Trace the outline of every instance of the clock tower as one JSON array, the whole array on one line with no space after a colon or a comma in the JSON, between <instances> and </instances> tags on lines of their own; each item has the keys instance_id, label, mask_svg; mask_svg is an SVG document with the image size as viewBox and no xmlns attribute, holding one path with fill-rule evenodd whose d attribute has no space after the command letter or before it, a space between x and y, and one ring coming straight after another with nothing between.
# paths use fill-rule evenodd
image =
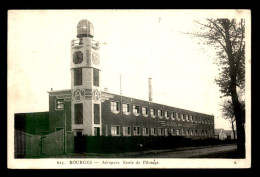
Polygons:
<instances>
[{"instance_id":1,"label":"clock tower","mask_svg":"<svg viewBox=\"0 0 260 177\"><path fill-rule=\"evenodd\" d=\"M93 40L94 34L94 29L92 23L86 19L79 21L77 28L77 39L71 41L71 93L72 97L71 104L71 117L72 129L77 136L78 134L85 135L93 135L97 136L101 135L101 103L100 99L101 95L100 88L100 72L99 43Z\"/></svg>"}]
</instances>

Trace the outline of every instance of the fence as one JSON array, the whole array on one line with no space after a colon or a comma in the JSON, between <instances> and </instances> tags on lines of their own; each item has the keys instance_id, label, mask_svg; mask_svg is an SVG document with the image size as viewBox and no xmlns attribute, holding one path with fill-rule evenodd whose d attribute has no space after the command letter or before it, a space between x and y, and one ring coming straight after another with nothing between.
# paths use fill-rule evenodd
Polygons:
<instances>
[{"instance_id":1,"label":"fence","mask_svg":"<svg viewBox=\"0 0 260 177\"><path fill-rule=\"evenodd\" d=\"M15 158L35 157L38 157L40 154L40 137L42 136L37 135L33 135L29 134L19 131L15 130L14 144L15 150Z\"/></svg>"},{"instance_id":2,"label":"fence","mask_svg":"<svg viewBox=\"0 0 260 177\"><path fill-rule=\"evenodd\" d=\"M19 131L15 130L14 149L15 147L15 158L35 158L51 156L60 155L64 153L64 131L62 130L54 132L50 134L44 136L34 135L29 134ZM74 137L73 133L67 131L66 136L66 153L70 153L74 152Z\"/></svg>"}]
</instances>

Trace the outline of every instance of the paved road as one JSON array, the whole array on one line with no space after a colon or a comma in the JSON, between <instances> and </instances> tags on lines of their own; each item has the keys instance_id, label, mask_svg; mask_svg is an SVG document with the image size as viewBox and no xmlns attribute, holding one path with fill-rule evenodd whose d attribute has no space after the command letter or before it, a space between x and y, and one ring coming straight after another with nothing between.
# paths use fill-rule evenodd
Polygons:
<instances>
[{"instance_id":1,"label":"paved road","mask_svg":"<svg viewBox=\"0 0 260 177\"><path fill-rule=\"evenodd\" d=\"M228 158L229 155L233 155L237 148L236 145L228 145L224 146L211 147L197 148L191 149L172 151L163 151L153 152L141 154L137 154L135 155L136 157L145 158L197 158L201 157L206 158Z\"/></svg>"},{"instance_id":2,"label":"paved road","mask_svg":"<svg viewBox=\"0 0 260 177\"><path fill-rule=\"evenodd\" d=\"M93 153L73 154L69 154L65 156L62 157L65 158L69 158L67 157L74 158L236 158L236 149L237 149L236 145L232 144L228 145L209 146L201 147L193 147L179 148L172 150L173 149L163 150L154 150L137 152L115 153Z\"/></svg>"}]
</instances>

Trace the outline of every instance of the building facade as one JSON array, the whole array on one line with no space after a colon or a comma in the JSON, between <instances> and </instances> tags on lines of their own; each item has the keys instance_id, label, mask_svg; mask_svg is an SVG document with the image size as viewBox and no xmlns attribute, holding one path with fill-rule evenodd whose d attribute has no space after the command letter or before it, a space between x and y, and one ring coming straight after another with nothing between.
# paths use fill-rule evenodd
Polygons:
<instances>
[{"instance_id":1,"label":"building facade","mask_svg":"<svg viewBox=\"0 0 260 177\"><path fill-rule=\"evenodd\" d=\"M152 100L151 78L149 78L149 101L146 101L115 94L105 91L101 91L100 86L100 71L101 73L99 51L100 47L98 42L94 40L94 26L87 20L82 20L78 23L77 30L77 40L72 40L71 47L71 89L54 91L49 91L49 128L50 132L58 131L63 128L67 131L73 131L74 135L111 136L183 136L205 138L210 137L214 138L214 116L155 103Z\"/></svg>"}]
</instances>

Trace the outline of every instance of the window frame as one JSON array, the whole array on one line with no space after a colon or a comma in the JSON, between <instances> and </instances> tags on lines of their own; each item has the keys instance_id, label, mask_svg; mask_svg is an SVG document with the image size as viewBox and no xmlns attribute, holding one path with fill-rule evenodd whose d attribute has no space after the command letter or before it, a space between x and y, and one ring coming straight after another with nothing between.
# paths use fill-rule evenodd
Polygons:
<instances>
[{"instance_id":1,"label":"window frame","mask_svg":"<svg viewBox=\"0 0 260 177\"><path fill-rule=\"evenodd\" d=\"M99 74L100 70L99 69L93 68L93 86L99 87L100 83L100 72Z\"/></svg>"},{"instance_id":2,"label":"window frame","mask_svg":"<svg viewBox=\"0 0 260 177\"><path fill-rule=\"evenodd\" d=\"M187 113L185 116L185 119L188 123L189 121L189 115Z\"/></svg>"},{"instance_id":3,"label":"window frame","mask_svg":"<svg viewBox=\"0 0 260 177\"><path fill-rule=\"evenodd\" d=\"M148 111L148 107L146 106L142 106L142 114L144 117L148 117L149 116ZM143 110L146 109L146 111ZM145 111L145 115L144 113Z\"/></svg>"},{"instance_id":4,"label":"window frame","mask_svg":"<svg viewBox=\"0 0 260 177\"><path fill-rule=\"evenodd\" d=\"M115 114L118 114L120 111L120 106L119 101L115 101L111 100L110 103L110 111ZM113 109L111 108L113 107ZM118 111L117 109L118 107ZM113 103L113 106L112 105Z\"/></svg>"},{"instance_id":5,"label":"window frame","mask_svg":"<svg viewBox=\"0 0 260 177\"><path fill-rule=\"evenodd\" d=\"M169 112L170 111L166 110L164 112L165 119L169 120L168 119L170 118L169 113Z\"/></svg>"},{"instance_id":6,"label":"window frame","mask_svg":"<svg viewBox=\"0 0 260 177\"><path fill-rule=\"evenodd\" d=\"M139 126L133 126L133 136L141 136L141 127ZM139 129L139 135L138 132L138 127ZM134 129L137 128L136 130Z\"/></svg>"},{"instance_id":7,"label":"window frame","mask_svg":"<svg viewBox=\"0 0 260 177\"><path fill-rule=\"evenodd\" d=\"M158 109L157 114L158 112L158 116L161 120L163 117L163 109ZM160 110L160 115L159 113Z\"/></svg>"},{"instance_id":8,"label":"window frame","mask_svg":"<svg viewBox=\"0 0 260 177\"><path fill-rule=\"evenodd\" d=\"M131 126L123 126L123 136L131 136L131 130L132 130ZM130 128L130 131L128 131L128 128ZM124 131L124 129L125 129L125 130Z\"/></svg>"},{"instance_id":9,"label":"window frame","mask_svg":"<svg viewBox=\"0 0 260 177\"><path fill-rule=\"evenodd\" d=\"M159 128L158 126L157 131L158 136L164 136L164 128L160 127Z\"/></svg>"},{"instance_id":10,"label":"window frame","mask_svg":"<svg viewBox=\"0 0 260 177\"><path fill-rule=\"evenodd\" d=\"M149 128L147 127L143 127L142 130L143 136L149 136ZM143 131L146 130L148 131Z\"/></svg>"},{"instance_id":11,"label":"window frame","mask_svg":"<svg viewBox=\"0 0 260 177\"><path fill-rule=\"evenodd\" d=\"M74 77L73 75L74 79L74 86L82 86L83 82L83 69L81 68L74 68L73 71ZM80 79L81 80L78 79L79 77Z\"/></svg>"},{"instance_id":12,"label":"window frame","mask_svg":"<svg viewBox=\"0 0 260 177\"><path fill-rule=\"evenodd\" d=\"M64 99L61 99L55 98L55 110L58 111L63 111L65 108L65 103ZM57 102L59 101L62 100L62 102L63 108L57 108L58 104Z\"/></svg>"},{"instance_id":13,"label":"window frame","mask_svg":"<svg viewBox=\"0 0 260 177\"><path fill-rule=\"evenodd\" d=\"M152 118L156 118L156 109L154 108L150 108L150 114ZM152 111L153 109L153 113L152 115Z\"/></svg>"},{"instance_id":14,"label":"window frame","mask_svg":"<svg viewBox=\"0 0 260 177\"><path fill-rule=\"evenodd\" d=\"M111 125L111 129L110 130L111 136L120 136L120 125ZM116 132L118 129L118 133L119 134L114 135L113 133L112 135L112 127L117 127L115 128L119 127L118 128L117 130L116 128Z\"/></svg>"},{"instance_id":15,"label":"window frame","mask_svg":"<svg viewBox=\"0 0 260 177\"><path fill-rule=\"evenodd\" d=\"M139 105L133 104L132 108L133 108L132 112L133 110L133 115L138 116L140 115L140 110L141 106ZM138 109L139 113L134 112L134 110L138 110L135 108L138 107Z\"/></svg>"},{"instance_id":16,"label":"window frame","mask_svg":"<svg viewBox=\"0 0 260 177\"><path fill-rule=\"evenodd\" d=\"M123 112L123 114L128 115L131 114L130 103L124 103L122 104L122 112ZM126 111L125 111L125 108L126 108ZM127 109L129 109L128 112ZM126 106L126 107L125 107Z\"/></svg>"},{"instance_id":17,"label":"window frame","mask_svg":"<svg viewBox=\"0 0 260 177\"><path fill-rule=\"evenodd\" d=\"M156 127L152 127L150 128L151 132L151 136L157 136L157 128Z\"/></svg>"}]
</instances>

